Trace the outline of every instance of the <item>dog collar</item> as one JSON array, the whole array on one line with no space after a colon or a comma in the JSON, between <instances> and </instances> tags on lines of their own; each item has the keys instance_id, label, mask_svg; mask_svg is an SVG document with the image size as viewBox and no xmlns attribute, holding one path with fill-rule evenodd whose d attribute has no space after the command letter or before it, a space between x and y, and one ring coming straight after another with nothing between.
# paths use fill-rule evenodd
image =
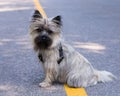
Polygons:
<instances>
[{"instance_id":1,"label":"dog collar","mask_svg":"<svg viewBox=\"0 0 120 96\"><path fill-rule=\"evenodd\" d=\"M61 44L60 42L59 53L59 59L57 61L58 64L60 64L64 58L63 49ZM41 53L40 55L39 53L38 57L43 64L44 62L44 61Z\"/></svg>"},{"instance_id":2,"label":"dog collar","mask_svg":"<svg viewBox=\"0 0 120 96\"><path fill-rule=\"evenodd\" d=\"M41 62L44 63L44 61L41 53L40 55L39 53L38 57Z\"/></svg>"},{"instance_id":3,"label":"dog collar","mask_svg":"<svg viewBox=\"0 0 120 96\"><path fill-rule=\"evenodd\" d=\"M58 64L62 63L61 62L64 58L63 49L61 44L60 42L59 53L59 57L60 57L57 61Z\"/></svg>"}]
</instances>

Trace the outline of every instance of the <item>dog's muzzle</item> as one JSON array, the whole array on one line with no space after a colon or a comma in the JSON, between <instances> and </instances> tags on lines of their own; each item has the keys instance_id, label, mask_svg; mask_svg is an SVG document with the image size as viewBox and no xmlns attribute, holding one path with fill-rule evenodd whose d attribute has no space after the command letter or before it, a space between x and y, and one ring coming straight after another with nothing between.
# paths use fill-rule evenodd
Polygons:
<instances>
[{"instance_id":1,"label":"dog's muzzle","mask_svg":"<svg viewBox=\"0 0 120 96\"><path fill-rule=\"evenodd\" d=\"M52 43L52 40L50 39L51 38L45 35L40 35L42 36L37 36L34 41L35 41L35 44L41 49L46 49L50 47Z\"/></svg>"}]
</instances>

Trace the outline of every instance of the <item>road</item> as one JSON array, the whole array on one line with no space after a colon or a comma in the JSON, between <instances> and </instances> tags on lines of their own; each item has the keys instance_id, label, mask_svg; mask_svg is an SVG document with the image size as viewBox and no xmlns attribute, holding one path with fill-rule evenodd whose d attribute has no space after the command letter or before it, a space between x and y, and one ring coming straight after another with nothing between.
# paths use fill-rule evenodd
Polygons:
<instances>
[{"instance_id":1,"label":"road","mask_svg":"<svg viewBox=\"0 0 120 96\"><path fill-rule=\"evenodd\" d=\"M118 79L112 82L106 83L105 84L101 83L95 86L86 88L88 96L120 96L120 38L120 1L118 0L68 0L40 0L43 7L48 16L49 17L53 17L57 15L62 15L63 21L63 38L67 41L73 46L89 60L95 68L102 70L107 70L111 72L116 75ZM62 84L55 84L51 88L45 89L39 87L38 84L42 81L44 77L44 73L42 68L38 61L38 60L33 50L30 42L29 33L29 26L30 18L32 14L34 9L34 5L32 0L26 0L22 1L14 0L0 0L0 96L66 96L64 88Z\"/></svg>"}]
</instances>

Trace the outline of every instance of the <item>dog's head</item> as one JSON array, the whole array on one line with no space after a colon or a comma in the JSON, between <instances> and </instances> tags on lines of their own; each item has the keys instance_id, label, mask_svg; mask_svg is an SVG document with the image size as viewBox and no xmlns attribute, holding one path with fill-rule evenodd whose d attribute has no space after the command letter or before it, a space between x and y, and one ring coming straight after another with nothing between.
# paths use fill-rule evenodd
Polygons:
<instances>
[{"instance_id":1,"label":"dog's head","mask_svg":"<svg viewBox=\"0 0 120 96\"><path fill-rule=\"evenodd\" d=\"M61 38L61 27L62 25L61 16L57 16L50 20L51 19L46 19L42 17L38 10L35 10L34 14L33 14L30 26L30 32L34 46L34 48L35 50L40 49L47 49L56 47L60 42Z\"/></svg>"}]
</instances>

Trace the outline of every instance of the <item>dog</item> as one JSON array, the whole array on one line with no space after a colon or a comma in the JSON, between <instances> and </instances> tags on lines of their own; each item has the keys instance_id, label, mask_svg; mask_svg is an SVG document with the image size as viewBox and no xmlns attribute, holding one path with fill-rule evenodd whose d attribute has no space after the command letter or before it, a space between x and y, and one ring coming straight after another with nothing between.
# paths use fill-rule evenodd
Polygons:
<instances>
[{"instance_id":1,"label":"dog","mask_svg":"<svg viewBox=\"0 0 120 96\"><path fill-rule=\"evenodd\" d=\"M107 82L113 80L117 78L111 73L106 71L100 71L94 68L88 60L68 44L64 42L64 41L62 38L61 31L62 23L61 16L57 16L51 19L49 19L43 18L38 10L35 10L34 15L33 13L32 19L30 25L30 34L33 45L33 47L39 59L43 66L45 73L45 79L40 83L39 84L40 87L47 87L51 86L54 81L57 81L62 83L66 83L68 86L73 87L86 87L90 86L95 85L99 82Z\"/></svg>"}]
</instances>

